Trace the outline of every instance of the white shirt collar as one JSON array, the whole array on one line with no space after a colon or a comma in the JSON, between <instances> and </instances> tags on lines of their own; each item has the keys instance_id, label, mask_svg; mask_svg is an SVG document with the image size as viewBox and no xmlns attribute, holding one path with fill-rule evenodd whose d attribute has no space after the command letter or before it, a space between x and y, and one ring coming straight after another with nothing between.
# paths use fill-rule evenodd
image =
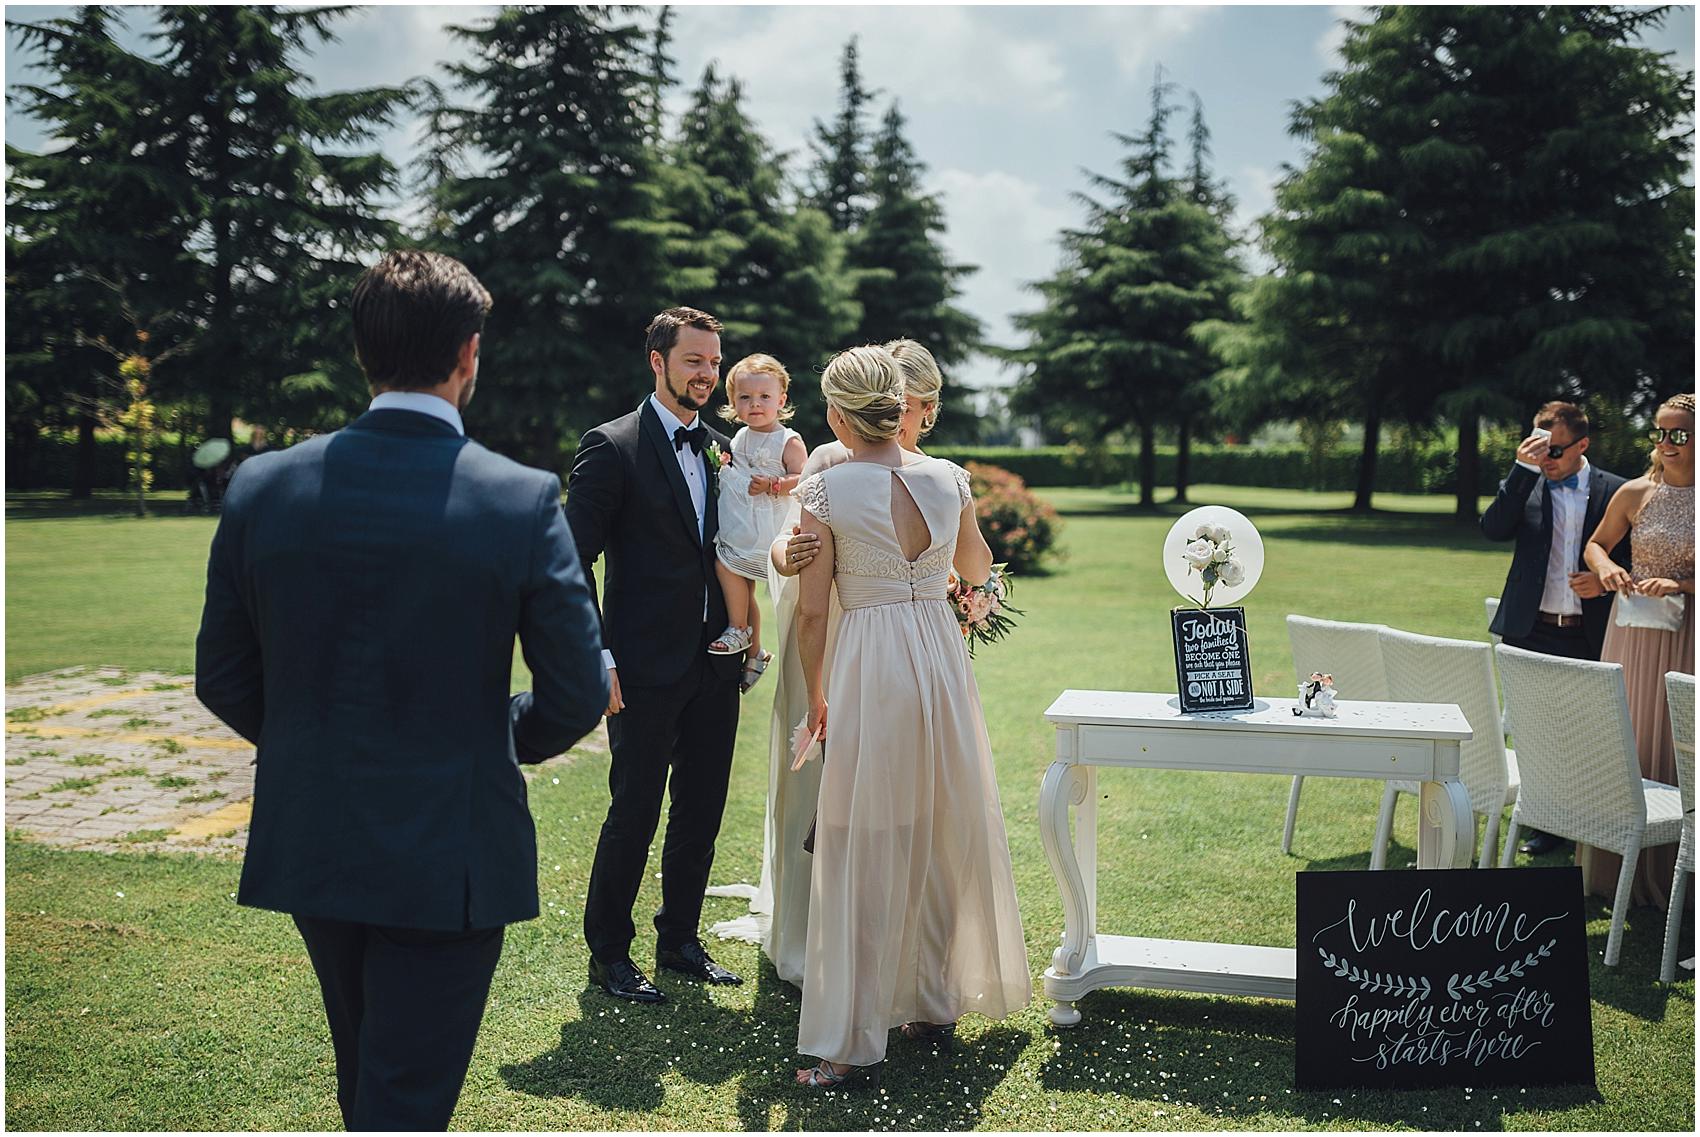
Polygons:
<instances>
[{"instance_id":1,"label":"white shirt collar","mask_svg":"<svg viewBox=\"0 0 1700 1137\"><path fill-rule=\"evenodd\" d=\"M438 396L420 391L383 391L373 398L368 410L402 410L425 414L445 422L452 426L458 434L465 436L463 421L458 410L449 401Z\"/></svg>"},{"instance_id":2,"label":"white shirt collar","mask_svg":"<svg viewBox=\"0 0 1700 1137\"><path fill-rule=\"evenodd\" d=\"M658 398L652 393L648 399L660 419L667 437L671 440L673 434L676 429L695 429L696 421L689 425L685 424L676 414L660 402ZM700 420L700 413L693 418Z\"/></svg>"}]
</instances>

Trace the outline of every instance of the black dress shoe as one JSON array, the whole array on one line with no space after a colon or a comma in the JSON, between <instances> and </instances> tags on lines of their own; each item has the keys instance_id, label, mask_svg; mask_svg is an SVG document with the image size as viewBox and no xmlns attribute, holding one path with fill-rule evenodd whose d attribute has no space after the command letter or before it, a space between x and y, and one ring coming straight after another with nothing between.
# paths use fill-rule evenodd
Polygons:
<instances>
[{"instance_id":1,"label":"black dress shoe","mask_svg":"<svg viewBox=\"0 0 1700 1137\"><path fill-rule=\"evenodd\" d=\"M592 958L589 969L590 981L612 996L640 1003L661 1003L666 1001L666 997L628 958L606 965Z\"/></svg>"},{"instance_id":2,"label":"black dress shoe","mask_svg":"<svg viewBox=\"0 0 1700 1137\"><path fill-rule=\"evenodd\" d=\"M693 940L685 943L675 950L657 948L656 960L658 967L668 969L714 985L740 985L743 981L739 976L718 964L710 957L699 941Z\"/></svg>"},{"instance_id":3,"label":"black dress shoe","mask_svg":"<svg viewBox=\"0 0 1700 1137\"><path fill-rule=\"evenodd\" d=\"M1525 855L1534 856L1539 856L1562 849L1566 843L1565 839L1556 836L1542 831L1536 830L1531 832L1527 839L1519 847L1519 852Z\"/></svg>"}]
</instances>

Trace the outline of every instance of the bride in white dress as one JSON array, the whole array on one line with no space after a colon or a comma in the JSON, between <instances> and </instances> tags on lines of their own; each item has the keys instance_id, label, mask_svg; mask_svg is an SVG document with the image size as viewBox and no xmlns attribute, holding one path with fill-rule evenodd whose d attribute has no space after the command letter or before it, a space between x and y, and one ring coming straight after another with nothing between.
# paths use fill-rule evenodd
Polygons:
<instances>
[{"instance_id":1,"label":"bride in white dress","mask_svg":"<svg viewBox=\"0 0 1700 1137\"><path fill-rule=\"evenodd\" d=\"M759 944L783 981L801 987L813 857L801 847L813 824L821 766L812 762L792 773L792 732L808 712L808 698L797 648L795 618L800 588L797 574L818 554L819 537L798 532L801 508L793 495L791 510L770 552L769 593L774 603L773 644L779 656L770 730L770 771L761 873L746 915L715 923L710 930L719 937ZM938 419L943 379L932 353L914 340L900 339L884 344L899 364L905 383L905 406L897 435L907 462L925 459L919 444ZM852 451L836 439L814 449L802 470L803 479L850 459ZM827 664L830 668L830 645L839 612L835 594L829 595ZM750 896L748 884L710 888L710 895Z\"/></svg>"},{"instance_id":2,"label":"bride in white dress","mask_svg":"<svg viewBox=\"0 0 1700 1137\"><path fill-rule=\"evenodd\" d=\"M948 1037L967 1010L998 1019L1027 1004L1032 992L989 741L967 653L945 593L951 567L970 582L988 578L992 556L977 526L966 472L937 458L906 463L896 435L905 397L897 363L883 347L853 348L834 358L821 378L831 428L855 456L799 485L804 531L819 535L822 551L802 572L798 640L813 726L825 727L798 1050L822 1061L796 1074L800 1084L824 1089L879 1069L892 1027L923 1041ZM841 609L830 670L824 668L829 591L835 584Z\"/></svg>"}]
</instances>

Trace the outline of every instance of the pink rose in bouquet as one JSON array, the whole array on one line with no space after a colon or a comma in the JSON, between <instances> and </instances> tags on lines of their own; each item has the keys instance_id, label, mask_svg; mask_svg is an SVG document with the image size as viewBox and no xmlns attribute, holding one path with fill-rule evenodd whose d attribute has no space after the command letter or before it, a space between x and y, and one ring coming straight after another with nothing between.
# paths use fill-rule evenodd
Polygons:
<instances>
[{"instance_id":1,"label":"pink rose in bouquet","mask_svg":"<svg viewBox=\"0 0 1700 1137\"><path fill-rule=\"evenodd\" d=\"M989 581L979 586L969 586L954 572L950 573L947 597L955 610L960 629L972 655L979 643L990 642L1003 638L1015 625L1009 614L1021 615L1020 610L1008 605L1006 599L1012 587L1007 564L994 565Z\"/></svg>"}]
</instances>

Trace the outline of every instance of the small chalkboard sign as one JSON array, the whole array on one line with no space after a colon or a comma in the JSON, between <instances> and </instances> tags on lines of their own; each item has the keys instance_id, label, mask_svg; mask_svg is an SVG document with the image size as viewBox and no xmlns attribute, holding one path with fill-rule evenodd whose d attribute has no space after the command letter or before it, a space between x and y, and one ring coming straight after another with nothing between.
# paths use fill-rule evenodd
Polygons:
<instances>
[{"instance_id":1,"label":"small chalkboard sign","mask_svg":"<svg viewBox=\"0 0 1700 1137\"><path fill-rule=\"evenodd\" d=\"M1249 709L1253 707L1252 679L1244 609L1239 607L1211 609L1177 608L1171 611L1181 713Z\"/></svg>"},{"instance_id":2,"label":"small chalkboard sign","mask_svg":"<svg viewBox=\"0 0 1700 1137\"><path fill-rule=\"evenodd\" d=\"M1297 932L1295 1081L1298 1088L1593 1084L1595 1076L1580 868L1573 867L1496 870L1438 870L1300 872L1297 877Z\"/></svg>"}]
</instances>

